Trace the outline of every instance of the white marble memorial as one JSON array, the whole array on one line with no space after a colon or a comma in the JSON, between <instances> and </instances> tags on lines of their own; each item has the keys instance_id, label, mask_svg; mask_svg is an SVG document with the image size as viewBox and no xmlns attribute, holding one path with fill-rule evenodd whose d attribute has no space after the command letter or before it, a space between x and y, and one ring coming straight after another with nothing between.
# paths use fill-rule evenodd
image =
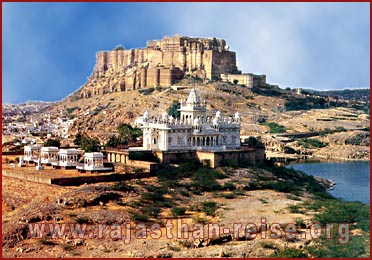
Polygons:
<instances>
[{"instance_id":1,"label":"white marble memorial","mask_svg":"<svg viewBox=\"0 0 372 260\"><path fill-rule=\"evenodd\" d=\"M92 171L90 172L97 171L108 171L113 169L110 167L104 167L103 161L104 159L104 155L101 153L95 152L91 152L93 153L85 153L84 156L84 164L82 165L78 165L76 168L81 171Z\"/></svg>"},{"instance_id":2,"label":"white marble memorial","mask_svg":"<svg viewBox=\"0 0 372 260\"><path fill-rule=\"evenodd\" d=\"M60 149L58 153L58 160L57 162L53 162L52 165L58 167L70 168L74 168L77 166L78 160L79 151L76 149Z\"/></svg>"},{"instance_id":3,"label":"white marble memorial","mask_svg":"<svg viewBox=\"0 0 372 260\"><path fill-rule=\"evenodd\" d=\"M40 155L40 151L41 147L38 145L29 145L24 147L24 152L23 161L27 162L32 163L38 160Z\"/></svg>"},{"instance_id":4,"label":"white marble memorial","mask_svg":"<svg viewBox=\"0 0 372 260\"><path fill-rule=\"evenodd\" d=\"M52 163L57 162L58 162L58 151L59 151L58 147L42 147L41 150L41 164L51 165Z\"/></svg>"},{"instance_id":5,"label":"white marble memorial","mask_svg":"<svg viewBox=\"0 0 372 260\"><path fill-rule=\"evenodd\" d=\"M240 148L240 116L237 111L233 117L224 117L218 110L214 116L207 116L206 101L201 102L199 97L195 88L193 88L190 93L186 101L181 100L181 105L179 110L181 114L180 119L176 119L166 113L158 117L150 116L147 110L142 117L143 143L143 150L162 151L188 150L223 151Z\"/></svg>"}]
</instances>

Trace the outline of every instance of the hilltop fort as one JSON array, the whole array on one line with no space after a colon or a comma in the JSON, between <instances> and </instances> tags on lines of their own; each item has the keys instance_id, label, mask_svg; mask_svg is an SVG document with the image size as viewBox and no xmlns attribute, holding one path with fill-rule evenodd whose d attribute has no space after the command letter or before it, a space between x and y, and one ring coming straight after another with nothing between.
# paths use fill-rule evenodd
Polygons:
<instances>
[{"instance_id":1,"label":"hilltop fort","mask_svg":"<svg viewBox=\"0 0 372 260\"><path fill-rule=\"evenodd\" d=\"M161 86L168 87L187 76L207 80L215 80L220 79L232 82L238 82L249 87L258 86L266 84L266 75L256 75L249 73L243 74L238 69L236 63L236 53L231 51L225 40L214 38L195 38L177 35L177 36L166 36L159 40L149 40L145 48L140 48L127 50L120 45L111 51L101 51L96 54L96 64L92 74L82 88L71 97L74 99L87 98L112 92L128 91L138 89Z\"/></svg>"}]
</instances>

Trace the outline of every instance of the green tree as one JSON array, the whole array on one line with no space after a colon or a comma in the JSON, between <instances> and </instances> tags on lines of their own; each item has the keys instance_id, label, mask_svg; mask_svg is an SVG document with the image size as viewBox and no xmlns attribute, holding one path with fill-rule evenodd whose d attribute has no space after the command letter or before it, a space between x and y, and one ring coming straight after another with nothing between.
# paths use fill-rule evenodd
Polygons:
<instances>
[{"instance_id":1,"label":"green tree","mask_svg":"<svg viewBox=\"0 0 372 260\"><path fill-rule=\"evenodd\" d=\"M105 145L105 147L110 147L114 148L118 146L119 145L127 145L128 143L127 141L123 140L122 140L116 136L114 135L110 137L110 138Z\"/></svg>"},{"instance_id":2,"label":"green tree","mask_svg":"<svg viewBox=\"0 0 372 260\"><path fill-rule=\"evenodd\" d=\"M256 147L256 146L258 142L258 141L255 137L251 136L248 138L247 138L244 140L244 144L247 144L248 146L253 148Z\"/></svg>"},{"instance_id":3,"label":"green tree","mask_svg":"<svg viewBox=\"0 0 372 260\"><path fill-rule=\"evenodd\" d=\"M96 138L89 138L88 136L84 136L82 139L81 145L81 149L85 151L86 152L98 152L100 149L100 144L98 139Z\"/></svg>"},{"instance_id":4,"label":"green tree","mask_svg":"<svg viewBox=\"0 0 372 260\"><path fill-rule=\"evenodd\" d=\"M174 118L180 119L180 112L177 110L180 109L180 102L178 100L174 100L172 104L168 109L167 111L169 115L173 117Z\"/></svg>"},{"instance_id":5,"label":"green tree","mask_svg":"<svg viewBox=\"0 0 372 260\"><path fill-rule=\"evenodd\" d=\"M60 147L61 145L60 141L57 139L50 139L52 138L48 139L44 142L44 146L47 147L53 146L56 147Z\"/></svg>"},{"instance_id":6,"label":"green tree","mask_svg":"<svg viewBox=\"0 0 372 260\"><path fill-rule=\"evenodd\" d=\"M271 256L271 257L282 258L307 258L307 257L306 253L302 250L294 248L286 248L278 252L273 253Z\"/></svg>"},{"instance_id":7,"label":"green tree","mask_svg":"<svg viewBox=\"0 0 372 260\"><path fill-rule=\"evenodd\" d=\"M74 140L73 143L78 146L81 146L83 136L87 135L84 133L79 133L81 132L77 133L77 135L76 135Z\"/></svg>"},{"instance_id":8,"label":"green tree","mask_svg":"<svg viewBox=\"0 0 372 260\"><path fill-rule=\"evenodd\" d=\"M206 215L211 216L215 216L215 211L217 210L218 206L216 202L210 201L206 201L202 203L202 209L205 214L206 212Z\"/></svg>"},{"instance_id":9,"label":"green tree","mask_svg":"<svg viewBox=\"0 0 372 260\"><path fill-rule=\"evenodd\" d=\"M239 81L236 79L234 81L233 79L233 84L236 85L237 85Z\"/></svg>"},{"instance_id":10,"label":"green tree","mask_svg":"<svg viewBox=\"0 0 372 260\"><path fill-rule=\"evenodd\" d=\"M180 216L185 214L186 210L186 208L184 207L173 207L171 210L172 215L175 217Z\"/></svg>"},{"instance_id":11,"label":"green tree","mask_svg":"<svg viewBox=\"0 0 372 260\"><path fill-rule=\"evenodd\" d=\"M139 128L132 127L131 125L123 123L120 123L117 129L118 129L119 133L119 137L120 142L125 142L129 143L131 141L135 141L137 138L138 137L142 135L142 130Z\"/></svg>"},{"instance_id":12,"label":"green tree","mask_svg":"<svg viewBox=\"0 0 372 260\"><path fill-rule=\"evenodd\" d=\"M117 136L114 135L110 137L110 138L105 145L105 147L116 147L119 145L127 145L129 142L134 141L139 137L142 136L142 131L140 128L132 127L131 125L123 123L120 123L117 128L119 135Z\"/></svg>"},{"instance_id":13,"label":"green tree","mask_svg":"<svg viewBox=\"0 0 372 260\"><path fill-rule=\"evenodd\" d=\"M74 142L73 140L74 144L80 146L80 148L86 152L96 152L100 150L100 143L98 139L96 138L91 138L85 133L78 133L75 137Z\"/></svg>"}]
</instances>

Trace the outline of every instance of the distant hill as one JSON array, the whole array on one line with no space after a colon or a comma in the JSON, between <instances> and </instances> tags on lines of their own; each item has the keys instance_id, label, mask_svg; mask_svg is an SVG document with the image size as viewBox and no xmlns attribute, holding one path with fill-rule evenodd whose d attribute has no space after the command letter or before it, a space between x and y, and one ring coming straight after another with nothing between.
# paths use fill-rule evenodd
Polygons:
<instances>
[{"instance_id":1,"label":"distant hill","mask_svg":"<svg viewBox=\"0 0 372 260\"><path fill-rule=\"evenodd\" d=\"M320 96L331 97L335 97L340 99L349 100L360 101L369 102L370 98L370 91L369 87L364 89L353 89L335 90L331 90L323 91L308 89L302 90L304 91L311 94Z\"/></svg>"}]
</instances>

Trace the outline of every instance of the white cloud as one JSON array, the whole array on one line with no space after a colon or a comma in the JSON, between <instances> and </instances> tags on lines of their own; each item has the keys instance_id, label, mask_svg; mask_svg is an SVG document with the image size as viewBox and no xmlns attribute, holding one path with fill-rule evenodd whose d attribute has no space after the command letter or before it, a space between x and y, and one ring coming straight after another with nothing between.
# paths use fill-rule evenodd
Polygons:
<instances>
[{"instance_id":1,"label":"white cloud","mask_svg":"<svg viewBox=\"0 0 372 260\"><path fill-rule=\"evenodd\" d=\"M347 87L369 87L370 55L370 22L369 3L169 3L3 3L3 98L7 101L18 102L36 96L54 100L62 98L80 87L91 72L95 61L95 52L102 50L110 50L120 43L129 48L145 47L146 41L168 35L180 34L194 36L213 36L226 39L232 50L237 52L238 67L244 72L266 74L269 82L284 87L342 88Z\"/></svg>"},{"instance_id":2,"label":"white cloud","mask_svg":"<svg viewBox=\"0 0 372 260\"><path fill-rule=\"evenodd\" d=\"M227 4L216 4L202 3L204 4L186 5L186 8L181 8L177 15L176 22L171 25L176 31L196 36L216 36L226 39L232 50L236 51L239 68L245 72L251 72L267 74L269 79L280 81L284 74L290 77L299 79L307 68L308 51L298 36L299 24L308 18L302 8L293 14L293 10L287 10L279 5L278 8L268 8L251 3ZM296 73L288 74L294 66L298 69ZM173 20L173 17L169 17L168 20Z\"/></svg>"},{"instance_id":3,"label":"white cloud","mask_svg":"<svg viewBox=\"0 0 372 260\"><path fill-rule=\"evenodd\" d=\"M341 64L340 60L353 61L360 65L361 59L366 60L362 54L367 48L365 43L360 44L350 35L350 30L368 32L362 28L355 28L355 24L364 26L358 19L360 7L336 3L260 3L197 3L193 4L179 4L179 8L174 8L163 19L169 22L170 28L182 34L208 36L212 35L226 39L232 50L236 50L239 68L245 72L267 74L269 82L283 86L296 87L300 86L315 87L343 87L342 82L347 83L347 79L341 80L343 72L349 67L351 73L355 69L348 64ZM369 87L369 70L363 70L365 87ZM348 21L341 26L334 26L344 20ZM329 75L327 70L337 75L335 80L335 75ZM359 53L351 58L351 53ZM357 78L351 77L350 83ZM359 72L353 72L360 76ZM369 11L367 17L369 22Z\"/></svg>"}]
</instances>

